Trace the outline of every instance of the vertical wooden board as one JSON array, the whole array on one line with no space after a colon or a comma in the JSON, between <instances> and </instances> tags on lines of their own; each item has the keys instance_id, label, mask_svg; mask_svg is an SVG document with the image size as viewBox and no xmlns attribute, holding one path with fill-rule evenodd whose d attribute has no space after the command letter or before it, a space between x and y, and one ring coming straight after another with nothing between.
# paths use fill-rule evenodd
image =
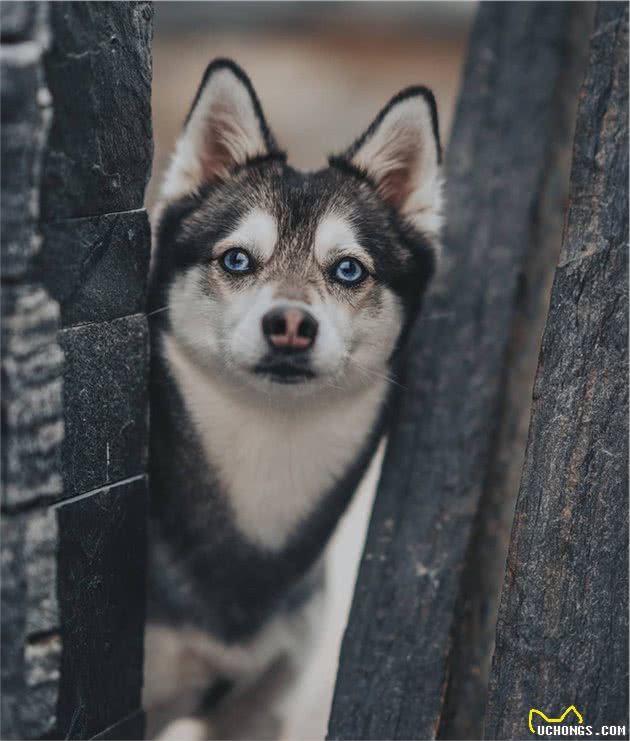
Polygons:
<instances>
[{"instance_id":1,"label":"vertical wooden board","mask_svg":"<svg viewBox=\"0 0 630 741\"><path fill-rule=\"evenodd\" d=\"M38 258L38 265L51 295L60 305L62 327L80 324L104 322L138 313L144 312L150 253L150 228L147 214L144 208L93 217L61 220L42 224L43 246Z\"/></svg>"},{"instance_id":2,"label":"vertical wooden board","mask_svg":"<svg viewBox=\"0 0 630 741\"><path fill-rule=\"evenodd\" d=\"M59 319L59 307L39 285L27 283L19 285L4 285L2 292L1 366L2 372L2 506L4 511L13 511L60 497L63 487L60 473L61 449L64 437L62 373L64 357L57 338Z\"/></svg>"},{"instance_id":3,"label":"vertical wooden board","mask_svg":"<svg viewBox=\"0 0 630 741\"><path fill-rule=\"evenodd\" d=\"M0 5L0 40L4 43L13 43L29 39L40 30L38 26L40 4L31 0L4 0Z\"/></svg>"},{"instance_id":4,"label":"vertical wooden board","mask_svg":"<svg viewBox=\"0 0 630 741\"><path fill-rule=\"evenodd\" d=\"M36 38L8 44L3 40L0 46L0 90L2 167L0 171L0 191L2 207L0 211L1 244L0 255L0 268L3 282L25 278L29 272L33 258L39 251L41 239L37 233L37 225L39 198L39 184L42 161L51 115L50 96L44 82L42 60L44 50L42 38ZM17 13L16 21L38 18L37 30L33 29L37 36L46 37L40 26L46 27L46 12L39 6L33 16ZM19 5L16 3L2 3L2 9L6 5Z\"/></svg>"},{"instance_id":5,"label":"vertical wooden board","mask_svg":"<svg viewBox=\"0 0 630 741\"><path fill-rule=\"evenodd\" d=\"M0 546L2 600L0 657L2 685L0 732L2 738L39 738L49 733L54 725L58 691L60 645L55 587L57 530L46 504L63 490L60 473L61 447L64 435L62 391L63 355L58 343L59 308L35 277L32 264L42 246L38 228L39 180L50 120L50 98L44 80L42 61L48 30L47 8L43 3L7 2L0 7L1 42L0 47L2 128L0 134L2 161L0 184L2 210L0 215L2 294L1 330L2 422L2 507Z\"/></svg>"},{"instance_id":6,"label":"vertical wooden board","mask_svg":"<svg viewBox=\"0 0 630 741\"><path fill-rule=\"evenodd\" d=\"M572 19L572 47L568 55L557 94L563 98L552 126L555 143L551 145L541 185L541 194L532 208L529 255L520 274L515 299L511 335L506 354L502 395L482 493L476 515L471 542L466 556L452 637L448 685L438 735L442 739L476 739L482 735L498 613L512 526L526 449L531 411L531 399L544 327L548 314L552 286L562 243L562 238L568 203L573 142L578 99L588 62L590 35L594 12L593 4L584 2L577 6Z\"/></svg>"},{"instance_id":7,"label":"vertical wooden board","mask_svg":"<svg viewBox=\"0 0 630 741\"><path fill-rule=\"evenodd\" d=\"M138 477L131 482L105 489L89 496L57 505L59 529L58 587L63 646L57 728L60 738L90 738L137 711L141 702L143 652L142 639L145 615L146 526L146 477Z\"/></svg>"},{"instance_id":8,"label":"vertical wooden board","mask_svg":"<svg viewBox=\"0 0 630 741\"><path fill-rule=\"evenodd\" d=\"M505 358L520 275L532 245L532 215L545 192L543 185L555 136L554 123L564 101L559 92L568 55L575 4L493 3L481 5L472 35L461 95L446 163L447 197L444 274L429 298L414 331L406 370L404 400L396 411L342 650L329 727L329 738L431 738L437 734L445 691L455 603L472 526L484 480L501 397Z\"/></svg>"},{"instance_id":9,"label":"vertical wooden board","mask_svg":"<svg viewBox=\"0 0 630 741\"><path fill-rule=\"evenodd\" d=\"M2 739L40 738L50 735L55 723L61 650L56 593L56 548L58 543L56 521L48 509L38 508L25 513L3 514L1 521L2 593Z\"/></svg>"},{"instance_id":10,"label":"vertical wooden board","mask_svg":"<svg viewBox=\"0 0 630 741\"><path fill-rule=\"evenodd\" d=\"M56 728L58 738L87 738L100 734L142 734L141 700L145 598L146 502L148 333L144 312L149 233L146 214L141 207L152 155L150 105L152 8L149 2L50 3L50 47L43 61L54 114L42 174L42 248L35 265L44 284L60 305L62 329L57 335L65 354L63 402L65 434L61 458L64 497L54 509L59 518L57 584L62 646Z\"/></svg>"},{"instance_id":11,"label":"vertical wooden board","mask_svg":"<svg viewBox=\"0 0 630 741\"><path fill-rule=\"evenodd\" d=\"M148 333L144 309L150 233L142 202L152 154L150 107L152 8L148 2L113 3L3 3L1 11L2 135L2 524L2 738L142 736L141 700L145 590Z\"/></svg>"},{"instance_id":12,"label":"vertical wooden board","mask_svg":"<svg viewBox=\"0 0 630 741\"><path fill-rule=\"evenodd\" d=\"M148 335L145 315L135 315L101 323L83 325L60 330L59 340L65 355L64 378L64 403L65 437L62 449L62 469L65 498L115 483L145 472L147 464L147 417Z\"/></svg>"},{"instance_id":13,"label":"vertical wooden board","mask_svg":"<svg viewBox=\"0 0 630 741\"><path fill-rule=\"evenodd\" d=\"M150 2L62 2L50 2L51 45L44 61L48 86L54 101L54 110L48 146L44 162L41 205L43 221L54 221L70 217L83 217L141 208L150 171L153 152L151 118L151 68L152 6Z\"/></svg>"},{"instance_id":14,"label":"vertical wooden board","mask_svg":"<svg viewBox=\"0 0 630 741\"><path fill-rule=\"evenodd\" d=\"M596 735L603 725L624 725L628 735L628 190L628 5L623 2L598 4L589 68L581 95L575 138L570 207L563 247L553 287L551 308L541 350L527 451L515 517L498 623L485 734L489 738L522 738L529 734L527 717L533 707L555 718L573 704Z\"/></svg>"}]
</instances>

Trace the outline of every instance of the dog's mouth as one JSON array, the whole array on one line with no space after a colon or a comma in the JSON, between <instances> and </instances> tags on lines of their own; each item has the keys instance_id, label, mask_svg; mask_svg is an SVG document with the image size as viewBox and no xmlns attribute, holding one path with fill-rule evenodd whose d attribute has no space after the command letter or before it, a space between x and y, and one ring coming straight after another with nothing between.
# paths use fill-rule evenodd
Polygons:
<instances>
[{"instance_id":1,"label":"dog's mouth","mask_svg":"<svg viewBox=\"0 0 630 741\"><path fill-rule=\"evenodd\" d=\"M255 366L254 371L257 375L266 377L269 381L282 384L297 384L307 382L315 377L314 371L303 362L286 358L288 359L266 359L262 361Z\"/></svg>"}]
</instances>

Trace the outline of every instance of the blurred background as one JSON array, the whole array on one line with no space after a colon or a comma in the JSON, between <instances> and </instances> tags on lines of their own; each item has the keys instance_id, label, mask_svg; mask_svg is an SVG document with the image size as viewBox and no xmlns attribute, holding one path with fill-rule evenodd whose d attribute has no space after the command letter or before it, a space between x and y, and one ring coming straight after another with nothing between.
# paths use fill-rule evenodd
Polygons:
<instances>
[{"instance_id":1,"label":"blurred background","mask_svg":"<svg viewBox=\"0 0 630 741\"><path fill-rule=\"evenodd\" d=\"M163 170L207 64L213 57L231 57L245 69L258 93L270 127L294 166L309 169L324 165L327 155L347 147L368 125L381 108L400 88L419 83L432 88L438 104L442 142L447 143L456 101L470 24L477 6L472 2L160 2L154 4L153 85L153 117L155 152L152 177L147 192L147 208L153 208ZM286 739L324 739L334 684L338 654L370 511L380 460L376 459L334 538L328 557L329 592L319 643L289 706Z\"/></svg>"},{"instance_id":2,"label":"blurred background","mask_svg":"<svg viewBox=\"0 0 630 741\"><path fill-rule=\"evenodd\" d=\"M379 110L400 88L421 83L433 89L438 103L443 143L447 141L456 99L469 26L477 3L471 2L160 2L155 4L153 59L153 117L155 148L153 172L147 195L148 207L153 205L164 166L209 60L219 56L231 57L247 71L261 100L269 124L293 165L310 169L324 165L326 156L348 145L370 122Z\"/></svg>"}]
</instances>

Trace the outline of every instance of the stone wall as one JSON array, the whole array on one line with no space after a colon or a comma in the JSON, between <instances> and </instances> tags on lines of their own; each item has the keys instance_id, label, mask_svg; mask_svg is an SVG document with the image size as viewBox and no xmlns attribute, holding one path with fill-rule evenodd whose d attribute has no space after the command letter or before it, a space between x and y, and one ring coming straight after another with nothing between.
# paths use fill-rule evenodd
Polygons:
<instances>
[{"instance_id":1,"label":"stone wall","mask_svg":"<svg viewBox=\"0 0 630 741\"><path fill-rule=\"evenodd\" d=\"M150 97L152 9L150 3L2 3L2 498L2 737L134 738L142 736L141 690L146 520L147 404L148 338L144 304L150 245L149 221L142 205L152 157Z\"/></svg>"}]
</instances>

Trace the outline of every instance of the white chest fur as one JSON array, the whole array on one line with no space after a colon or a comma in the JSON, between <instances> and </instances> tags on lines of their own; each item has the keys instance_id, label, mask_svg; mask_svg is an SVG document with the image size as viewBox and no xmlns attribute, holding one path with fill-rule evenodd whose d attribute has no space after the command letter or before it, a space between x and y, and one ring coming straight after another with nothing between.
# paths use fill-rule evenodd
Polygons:
<instances>
[{"instance_id":1,"label":"white chest fur","mask_svg":"<svg viewBox=\"0 0 630 741\"><path fill-rule=\"evenodd\" d=\"M178 346L172 338L166 337L165 348L170 367L183 395L187 409L197 427L208 462L218 474L240 532L255 543L271 550L279 550L285 545L303 519L310 514L359 453L372 426L375 422L386 391L386 380L380 380L355 395L343 397L335 404L299 404L292 408L264 402L253 404L228 395L205 374Z\"/></svg>"}]
</instances>

